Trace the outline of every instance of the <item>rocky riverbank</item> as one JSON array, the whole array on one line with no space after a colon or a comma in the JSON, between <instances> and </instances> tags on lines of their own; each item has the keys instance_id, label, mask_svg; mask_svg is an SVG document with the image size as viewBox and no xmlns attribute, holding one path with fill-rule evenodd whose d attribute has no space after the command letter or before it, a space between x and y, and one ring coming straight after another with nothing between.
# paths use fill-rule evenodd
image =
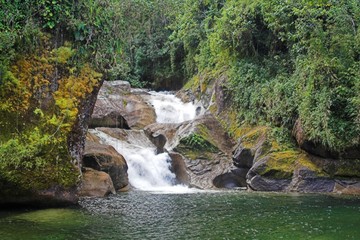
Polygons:
<instances>
[{"instance_id":1,"label":"rocky riverbank","mask_svg":"<svg viewBox=\"0 0 360 240\"><path fill-rule=\"evenodd\" d=\"M199 109L197 117L193 120L177 123L156 123L156 115L154 109L148 101L147 93L143 91L132 91L129 85L123 82L105 82L98 96L90 126L97 127L107 127L101 129L114 137L124 137L123 131L131 129L142 132L147 136L159 153L165 151L169 152L172 159L172 171L176 174L177 182L202 189L223 188L247 189L253 191L329 192L353 194L360 194L360 160L356 159L357 153L353 151L351 156L356 157L346 159L317 156L312 152L303 150L299 147L283 145L271 134L272 128L264 126L242 126L237 124L235 114L230 107L220 79L209 84L206 90L202 92L194 85L177 93L183 100L197 102L203 107ZM88 137L83 165L88 168L108 174L112 181L108 181L108 186L94 195L99 196L104 195L129 185L126 176L126 161L121 161L122 165L110 175L108 164L106 168L101 167L103 157L94 157L92 161L88 161L90 150L92 155L103 154L104 150L113 151L109 146L101 145L95 137ZM121 158L112 156L107 159Z\"/></svg>"}]
</instances>

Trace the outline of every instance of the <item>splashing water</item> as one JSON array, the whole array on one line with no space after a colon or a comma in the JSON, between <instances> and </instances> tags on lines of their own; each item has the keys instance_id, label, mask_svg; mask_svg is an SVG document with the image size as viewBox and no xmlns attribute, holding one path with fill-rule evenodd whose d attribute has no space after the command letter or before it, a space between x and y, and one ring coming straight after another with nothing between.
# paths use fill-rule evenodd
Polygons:
<instances>
[{"instance_id":1,"label":"splashing water","mask_svg":"<svg viewBox=\"0 0 360 240\"><path fill-rule=\"evenodd\" d=\"M166 153L156 154L156 148L147 137L143 131L129 130L123 130L126 135L126 140L121 140L114 138L99 130L89 130L100 138L102 143L113 146L126 160L128 165L128 175L130 184L135 188L140 190L156 192L177 193L181 193L196 192L183 185L176 185L176 178L175 174L171 172L171 157ZM196 107L190 103L183 103L173 95L168 94L151 92L150 98L147 100L154 106L157 116L157 123L178 123L196 118Z\"/></svg>"},{"instance_id":2,"label":"splashing water","mask_svg":"<svg viewBox=\"0 0 360 240\"><path fill-rule=\"evenodd\" d=\"M201 109L190 102L188 103L184 103L178 98L172 94L164 92L150 92L151 96L149 101L154 107L157 117L157 123L179 123L190 120L194 119L197 114L197 109Z\"/></svg>"},{"instance_id":3,"label":"splashing water","mask_svg":"<svg viewBox=\"0 0 360 240\"><path fill-rule=\"evenodd\" d=\"M102 143L113 146L126 160L128 165L128 173L130 184L137 189L153 191L160 187L171 187L175 182L175 174L170 171L171 160L168 154L164 153L156 155L155 152L155 148L150 147L151 143L146 137L144 133L140 134L137 132L136 136L134 136L133 131L129 130L124 131L128 134L127 140L123 141L112 137L101 131L97 130L92 130L93 133L100 137Z\"/></svg>"}]
</instances>

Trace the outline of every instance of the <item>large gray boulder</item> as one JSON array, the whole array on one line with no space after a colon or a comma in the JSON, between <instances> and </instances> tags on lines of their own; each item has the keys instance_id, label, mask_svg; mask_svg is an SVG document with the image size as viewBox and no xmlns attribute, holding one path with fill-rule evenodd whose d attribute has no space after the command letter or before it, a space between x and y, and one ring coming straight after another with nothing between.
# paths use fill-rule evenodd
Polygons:
<instances>
[{"instance_id":1,"label":"large gray boulder","mask_svg":"<svg viewBox=\"0 0 360 240\"><path fill-rule=\"evenodd\" d=\"M229 184L223 183L223 180L219 178L214 182L214 180L217 176L229 173L236 179L238 178L232 172L232 162L231 155L232 149L235 144L231 137L229 137L217 120L210 114L206 114L198 117L193 120L178 124L152 124L147 127L145 131L165 136L167 140L165 148L173 152L169 155L173 158L173 169L180 182L184 182L191 186L199 188L208 189L216 187L222 187ZM238 183L233 187L239 187ZM234 182L240 182L236 180Z\"/></svg>"},{"instance_id":2,"label":"large gray boulder","mask_svg":"<svg viewBox=\"0 0 360 240\"><path fill-rule=\"evenodd\" d=\"M129 85L124 83L123 81L116 81L112 82L105 82L100 90L89 125L91 128L98 127L109 127L129 129L141 129L150 124L156 122L156 116L155 111L150 104L149 105L142 96L148 94L144 91L132 92Z\"/></svg>"}]
</instances>

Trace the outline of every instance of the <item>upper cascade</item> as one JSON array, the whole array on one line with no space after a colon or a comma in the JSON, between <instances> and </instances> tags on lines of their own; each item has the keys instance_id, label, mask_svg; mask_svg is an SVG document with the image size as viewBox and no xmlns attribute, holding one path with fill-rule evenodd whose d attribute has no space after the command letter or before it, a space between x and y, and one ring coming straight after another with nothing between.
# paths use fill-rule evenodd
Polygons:
<instances>
[{"instance_id":1,"label":"upper cascade","mask_svg":"<svg viewBox=\"0 0 360 240\"><path fill-rule=\"evenodd\" d=\"M152 104L155 110L157 116L156 121L159 123L180 123L191 120L201 113L202 107L196 105L191 102L185 103L178 98L174 95L168 92L156 92L150 91L150 96L148 101Z\"/></svg>"}]
</instances>

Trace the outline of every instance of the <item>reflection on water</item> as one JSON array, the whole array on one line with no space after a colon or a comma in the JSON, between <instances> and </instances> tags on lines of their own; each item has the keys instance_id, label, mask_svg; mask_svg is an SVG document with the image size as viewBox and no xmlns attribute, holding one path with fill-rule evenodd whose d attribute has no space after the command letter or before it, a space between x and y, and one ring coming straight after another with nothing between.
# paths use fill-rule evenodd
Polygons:
<instances>
[{"instance_id":1,"label":"reflection on water","mask_svg":"<svg viewBox=\"0 0 360 240\"><path fill-rule=\"evenodd\" d=\"M134 191L100 199L85 199L81 201L82 208L74 209L53 209L32 211L0 212L0 227L1 239L360 239L360 197L354 197L322 195L308 195L261 193L229 192L199 192L179 194L156 194L138 191Z\"/></svg>"}]
</instances>

